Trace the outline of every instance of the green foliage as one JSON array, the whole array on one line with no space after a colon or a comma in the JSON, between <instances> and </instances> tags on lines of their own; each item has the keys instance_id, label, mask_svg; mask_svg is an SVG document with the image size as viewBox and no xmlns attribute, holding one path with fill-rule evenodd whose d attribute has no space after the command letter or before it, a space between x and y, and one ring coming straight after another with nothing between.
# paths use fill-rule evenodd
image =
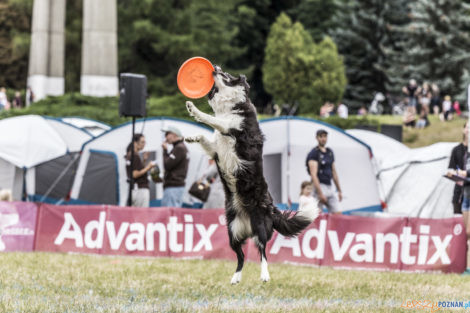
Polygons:
<instances>
[{"instance_id":1,"label":"green foliage","mask_svg":"<svg viewBox=\"0 0 470 313\"><path fill-rule=\"evenodd\" d=\"M384 123L371 116L363 116L349 115L348 119L341 118L337 115L333 115L326 118L321 118L315 114L303 114L300 116L310 118L322 121L344 130L348 129L352 129L358 126L375 126L379 131L380 125ZM267 115L265 118L269 118Z\"/></svg>"},{"instance_id":2,"label":"green foliage","mask_svg":"<svg viewBox=\"0 0 470 313\"><path fill-rule=\"evenodd\" d=\"M310 81L308 68L313 62L313 50L314 46L311 38L300 23L292 23L290 18L283 12L272 26L267 41L263 71L263 80L266 90L273 95L276 101L291 104L305 97L308 92L308 86Z\"/></svg>"},{"instance_id":3,"label":"green foliage","mask_svg":"<svg viewBox=\"0 0 470 313\"><path fill-rule=\"evenodd\" d=\"M78 14L78 12L83 12L83 1L67 1L66 5L65 46L66 51L65 54L65 63L66 65L64 69L65 89L66 92L80 92L81 59L81 55L82 49L81 50L82 34L82 14Z\"/></svg>"},{"instance_id":4,"label":"green foliage","mask_svg":"<svg viewBox=\"0 0 470 313\"><path fill-rule=\"evenodd\" d=\"M338 1L340 7L336 16L337 27L332 33L340 52L344 55L347 72L348 84L345 94L345 102L353 108L370 103L375 92L379 91L385 94L402 95L401 88L412 78L417 79L420 84L425 81L438 83L444 93L454 95L461 101L465 99L465 88L470 76L467 69L470 64L470 37L467 32L470 27L470 1L452 0L434 1L422 0L414 1L398 0L394 1L372 0Z\"/></svg>"},{"instance_id":5,"label":"green foliage","mask_svg":"<svg viewBox=\"0 0 470 313\"><path fill-rule=\"evenodd\" d=\"M334 0L315 0L285 1L263 0L230 0L226 1L208 0L185 0L177 1L155 0L118 0L118 41L119 71L145 74L148 78L149 93L159 97L176 93L176 73L182 62L188 58L197 55L206 57L229 72L246 74L251 86L250 97L259 108L263 108L272 97L265 91L262 80L262 68L267 35L271 25L281 12L285 12L293 18L307 24L307 30L320 42L331 23L331 18L336 8ZM0 84L9 88L26 89L28 70L27 65L28 61L33 0L4 0L0 6ZM80 90L82 23L83 1L67 1L66 10L65 63L65 92L76 92Z\"/></svg>"},{"instance_id":6,"label":"green foliage","mask_svg":"<svg viewBox=\"0 0 470 313\"><path fill-rule=\"evenodd\" d=\"M337 103L341 101L346 85L346 81L345 70L342 57L338 55L337 47L330 37L325 37L319 44L314 46L314 62L313 77L311 77L312 85L313 86L312 91L313 95L306 102L307 105L303 106L301 112L315 111L316 112L323 103L327 101L334 103Z\"/></svg>"},{"instance_id":7,"label":"green foliage","mask_svg":"<svg viewBox=\"0 0 470 313\"><path fill-rule=\"evenodd\" d=\"M376 120L373 119L366 116L349 116L347 119L341 118L338 116L330 116L330 117L323 119L322 120L328 123L344 130L356 128L358 126L376 126L378 131L380 127L380 123Z\"/></svg>"},{"instance_id":8,"label":"green foliage","mask_svg":"<svg viewBox=\"0 0 470 313\"><path fill-rule=\"evenodd\" d=\"M151 0L147 1L135 0L119 1L118 8L119 25L126 25L119 28L119 68L121 72L135 72L147 75L149 92L158 96L171 95L177 92L176 78L179 67L186 59L198 55L208 58L213 63L225 66L229 60L237 57L243 50L230 44L239 30L235 27L233 11L235 6L235 0L221 2L214 0L209 1L203 0L182 1L172 2L164 0Z\"/></svg>"},{"instance_id":9,"label":"green foliage","mask_svg":"<svg viewBox=\"0 0 470 313\"><path fill-rule=\"evenodd\" d=\"M121 124L127 120L118 116L118 99L115 97L109 97L99 98L86 96L76 93L71 93L63 96L53 97L48 97L32 104L28 107L23 109L15 109L0 112L0 118L4 118L21 115L29 114L33 114L57 117L72 116L80 116L97 120L113 125Z\"/></svg>"},{"instance_id":10,"label":"green foliage","mask_svg":"<svg viewBox=\"0 0 470 313\"><path fill-rule=\"evenodd\" d=\"M336 0L307 0L301 1L295 7L288 11L288 13L294 20L298 20L311 35L315 42L320 42L328 32L328 30L334 27L335 22L333 18L338 8L338 4Z\"/></svg>"},{"instance_id":11,"label":"green foliage","mask_svg":"<svg viewBox=\"0 0 470 313\"><path fill-rule=\"evenodd\" d=\"M243 71L247 76L251 86L250 95L255 105L261 109L265 109L267 104L271 101L272 96L267 92L263 82L263 73L262 69L264 62L267 37L271 26L279 15L283 12L290 16L292 20L301 22L316 41L320 41L326 33L327 28L331 26L332 17L336 9L335 0L312 0L290 1L256 0L241 0L237 6L236 13L236 25L239 30L238 34L233 41L233 45L244 48L244 52L237 58L231 59L228 64L231 68L235 68L239 71Z\"/></svg>"},{"instance_id":12,"label":"green foliage","mask_svg":"<svg viewBox=\"0 0 470 313\"><path fill-rule=\"evenodd\" d=\"M315 44L309 34L300 23L292 23L289 17L285 14L281 14L273 25L268 37L263 68L263 80L266 90L273 95L276 102L290 104L299 103L301 113L318 112L321 105L326 101L339 102L342 96L346 82L342 61L337 52L336 47L332 40L327 37L319 45Z\"/></svg>"},{"instance_id":13,"label":"green foliage","mask_svg":"<svg viewBox=\"0 0 470 313\"><path fill-rule=\"evenodd\" d=\"M0 1L0 86L19 89L25 86L26 82L30 37L29 37L31 25L30 25L32 5L32 0L17 0L13 1Z\"/></svg>"},{"instance_id":14,"label":"green foliage","mask_svg":"<svg viewBox=\"0 0 470 313\"><path fill-rule=\"evenodd\" d=\"M411 22L400 30L407 36L403 44L407 51L406 58L401 60L400 64L405 64L402 71L410 78L414 78L420 81L428 81L437 83L440 87L444 94L461 95L460 100L465 100L466 89L462 88L468 83L468 69L470 65L470 37L468 33L470 26L470 5L469 1L453 0L434 1L420 0L410 2Z\"/></svg>"},{"instance_id":15,"label":"green foliage","mask_svg":"<svg viewBox=\"0 0 470 313\"><path fill-rule=\"evenodd\" d=\"M387 78L383 71L385 58L384 57L383 46L388 41L386 32L388 23L384 16L386 1L380 0L354 0L350 1L340 1L341 9L337 11L336 22L338 27L330 32L338 45L340 53L344 55L348 83L345 94L345 102L352 108L357 109L362 105L370 103L373 97L373 93L380 91L386 94L385 85Z\"/></svg>"},{"instance_id":16,"label":"green foliage","mask_svg":"<svg viewBox=\"0 0 470 313\"><path fill-rule=\"evenodd\" d=\"M0 112L0 119L21 115L32 114L42 115L55 117L76 116L84 117L100 121L115 126L124 123L130 119L119 116L119 99L116 97L106 97L102 98L86 96L76 93L70 93L63 96L54 97L50 97L34 103L29 107L22 109L15 109ZM192 118L187 113L185 104L186 98L180 94L158 98L150 98L147 102L147 117L158 116L169 116L192 120ZM206 112L211 110L206 98L202 98L194 101L198 108Z\"/></svg>"}]
</instances>

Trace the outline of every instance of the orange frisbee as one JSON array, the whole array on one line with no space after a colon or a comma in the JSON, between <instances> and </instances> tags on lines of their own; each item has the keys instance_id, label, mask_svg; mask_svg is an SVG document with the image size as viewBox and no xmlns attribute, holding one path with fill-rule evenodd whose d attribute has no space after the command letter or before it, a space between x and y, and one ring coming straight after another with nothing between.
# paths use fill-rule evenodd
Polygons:
<instances>
[{"instance_id":1,"label":"orange frisbee","mask_svg":"<svg viewBox=\"0 0 470 313\"><path fill-rule=\"evenodd\" d=\"M185 61L180 68L177 75L177 83L178 87L183 94L189 98L193 98L194 99L203 97L210 91L214 83L214 80L212 75L214 68L210 61L202 57L194 57Z\"/></svg>"}]
</instances>

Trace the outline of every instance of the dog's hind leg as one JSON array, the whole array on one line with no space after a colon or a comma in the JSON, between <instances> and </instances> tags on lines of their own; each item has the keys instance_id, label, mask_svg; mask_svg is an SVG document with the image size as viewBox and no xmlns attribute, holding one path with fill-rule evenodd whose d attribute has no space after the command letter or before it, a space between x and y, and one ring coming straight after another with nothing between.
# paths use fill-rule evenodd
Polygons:
<instances>
[{"instance_id":1,"label":"dog's hind leg","mask_svg":"<svg viewBox=\"0 0 470 313\"><path fill-rule=\"evenodd\" d=\"M266 282L270 281L270 274L269 276L268 266L265 249L266 249L266 244L268 240L265 225L261 223L262 224L256 225L255 232L257 234L253 238L259 250L260 255L261 259L261 273L260 277L261 281Z\"/></svg>"},{"instance_id":2,"label":"dog's hind leg","mask_svg":"<svg viewBox=\"0 0 470 313\"><path fill-rule=\"evenodd\" d=\"M242 246L243 242L241 242L236 239L234 239L230 231L229 230L229 235L230 245L237 255L237 262L238 260L236 271L232 277L231 282L232 286L233 284L237 284L241 281L242 275L242 271L244 263L244 254L242 248Z\"/></svg>"}]
</instances>

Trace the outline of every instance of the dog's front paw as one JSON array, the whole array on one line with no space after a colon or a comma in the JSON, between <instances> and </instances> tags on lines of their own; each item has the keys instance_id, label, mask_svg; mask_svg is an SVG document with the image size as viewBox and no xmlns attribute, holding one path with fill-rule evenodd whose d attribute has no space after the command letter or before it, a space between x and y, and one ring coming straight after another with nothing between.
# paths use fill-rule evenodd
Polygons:
<instances>
[{"instance_id":1,"label":"dog's front paw","mask_svg":"<svg viewBox=\"0 0 470 313\"><path fill-rule=\"evenodd\" d=\"M198 136L192 136L186 137L184 138L185 142L191 143L195 143L200 142L202 137L201 135L196 135Z\"/></svg>"},{"instance_id":2,"label":"dog's front paw","mask_svg":"<svg viewBox=\"0 0 470 313\"><path fill-rule=\"evenodd\" d=\"M199 116L199 112L200 112L193 103L194 102L188 101L186 103L186 107L188 112L190 116L194 117L195 120L199 122L201 121L200 117Z\"/></svg>"},{"instance_id":3,"label":"dog's front paw","mask_svg":"<svg viewBox=\"0 0 470 313\"><path fill-rule=\"evenodd\" d=\"M195 106L192 101L186 101L186 107L188 112L192 115L192 114L194 110Z\"/></svg>"}]
</instances>

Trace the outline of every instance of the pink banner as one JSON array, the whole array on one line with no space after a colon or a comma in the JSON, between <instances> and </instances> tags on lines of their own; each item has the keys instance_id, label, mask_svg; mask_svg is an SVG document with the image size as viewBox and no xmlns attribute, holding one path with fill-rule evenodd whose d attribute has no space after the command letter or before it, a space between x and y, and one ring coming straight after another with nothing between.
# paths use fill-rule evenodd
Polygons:
<instances>
[{"instance_id":1,"label":"pink banner","mask_svg":"<svg viewBox=\"0 0 470 313\"><path fill-rule=\"evenodd\" d=\"M402 242L410 242L410 253L407 253L407 247L402 246L402 250L405 255L401 256L403 270L433 270L445 272L461 272L465 271L467 262L466 257L467 241L465 228L462 217L457 218L437 219L426 219L410 218L407 225L403 230L404 237L407 239Z\"/></svg>"},{"instance_id":2,"label":"pink banner","mask_svg":"<svg viewBox=\"0 0 470 313\"><path fill-rule=\"evenodd\" d=\"M139 208L108 206L59 206L44 204L40 209L38 224L38 233L36 239L36 249L44 251L78 252L108 254L124 254L144 256L169 256L191 258L223 258L236 259L227 244L227 232L225 224L224 210L213 210L207 211L188 209L156 208Z\"/></svg>"},{"instance_id":3,"label":"pink banner","mask_svg":"<svg viewBox=\"0 0 470 313\"><path fill-rule=\"evenodd\" d=\"M34 239L34 232L36 224L37 208L36 204L23 202L0 202L0 251L33 251Z\"/></svg>"},{"instance_id":4,"label":"pink banner","mask_svg":"<svg viewBox=\"0 0 470 313\"><path fill-rule=\"evenodd\" d=\"M373 218L339 215L322 215L300 235L294 238L287 238L275 232L266 249L268 262L287 262L336 267L422 271L464 272L466 265L466 240L462 217L436 220L428 219L404 218ZM44 251L78 252L89 253L212 259L212 258L236 260L235 253L229 248L227 230L225 223L224 210L204 210L161 208L137 208L106 206L65 206L41 205L39 213L36 241L36 249ZM250 240L244 250L248 260L259 261L258 250Z\"/></svg>"}]
</instances>

